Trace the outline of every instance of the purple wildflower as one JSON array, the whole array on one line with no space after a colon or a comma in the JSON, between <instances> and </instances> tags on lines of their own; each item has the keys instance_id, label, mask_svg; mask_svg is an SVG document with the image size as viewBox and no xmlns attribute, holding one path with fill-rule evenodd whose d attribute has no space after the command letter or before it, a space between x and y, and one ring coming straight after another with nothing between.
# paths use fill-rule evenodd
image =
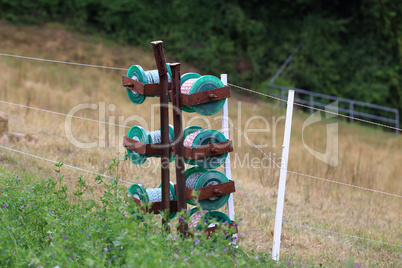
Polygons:
<instances>
[{"instance_id":1,"label":"purple wildflower","mask_svg":"<svg viewBox=\"0 0 402 268\"><path fill-rule=\"evenodd\" d=\"M64 234L63 239L65 239L66 241L67 238Z\"/></svg>"},{"instance_id":2,"label":"purple wildflower","mask_svg":"<svg viewBox=\"0 0 402 268\"><path fill-rule=\"evenodd\" d=\"M221 224L225 225L228 224L228 223L229 222L225 221Z\"/></svg>"},{"instance_id":3,"label":"purple wildflower","mask_svg":"<svg viewBox=\"0 0 402 268\"><path fill-rule=\"evenodd\" d=\"M18 181L21 181L21 179L22 178L18 177Z\"/></svg>"},{"instance_id":4,"label":"purple wildflower","mask_svg":"<svg viewBox=\"0 0 402 268\"><path fill-rule=\"evenodd\" d=\"M354 266L356 268L360 268L361 266L361 264L359 263L355 263Z\"/></svg>"},{"instance_id":5,"label":"purple wildflower","mask_svg":"<svg viewBox=\"0 0 402 268\"><path fill-rule=\"evenodd\" d=\"M90 237L90 234L86 234L86 237Z\"/></svg>"},{"instance_id":6,"label":"purple wildflower","mask_svg":"<svg viewBox=\"0 0 402 268\"><path fill-rule=\"evenodd\" d=\"M179 223L182 223L184 221L184 217L180 217L179 219Z\"/></svg>"},{"instance_id":7,"label":"purple wildflower","mask_svg":"<svg viewBox=\"0 0 402 268\"><path fill-rule=\"evenodd\" d=\"M238 224L237 223L233 223L233 227L238 227Z\"/></svg>"},{"instance_id":8,"label":"purple wildflower","mask_svg":"<svg viewBox=\"0 0 402 268\"><path fill-rule=\"evenodd\" d=\"M110 264L113 262L110 260L107 262Z\"/></svg>"},{"instance_id":9,"label":"purple wildflower","mask_svg":"<svg viewBox=\"0 0 402 268\"><path fill-rule=\"evenodd\" d=\"M206 257L207 257L211 254L207 253L203 256Z\"/></svg>"},{"instance_id":10,"label":"purple wildflower","mask_svg":"<svg viewBox=\"0 0 402 268\"><path fill-rule=\"evenodd\" d=\"M184 261L188 261L188 258L186 257L184 257Z\"/></svg>"},{"instance_id":11,"label":"purple wildflower","mask_svg":"<svg viewBox=\"0 0 402 268\"><path fill-rule=\"evenodd\" d=\"M178 254L174 253L174 257L178 257Z\"/></svg>"},{"instance_id":12,"label":"purple wildflower","mask_svg":"<svg viewBox=\"0 0 402 268\"><path fill-rule=\"evenodd\" d=\"M108 248L106 246L104 249L105 252L108 252Z\"/></svg>"},{"instance_id":13,"label":"purple wildflower","mask_svg":"<svg viewBox=\"0 0 402 268\"><path fill-rule=\"evenodd\" d=\"M52 210L50 210L50 213L53 214L55 212Z\"/></svg>"},{"instance_id":14,"label":"purple wildflower","mask_svg":"<svg viewBox=\"0 0 402 268\"><path fill-rule=\"evenodd\" d=\"M57 256L54 254L53 257L54 258Z\"/></svg>"},{"instance_id":15,"label":"purple wildflower","mask_svg":"<svg viewBox=\"0 0 402 268\"><path fill-rule=\"evenodd\" d=\"M217 257L220 255L217 253L214 255Z\"/></svg>"},{"instance_id":16,"label":"purple wildflower","mask_svg":"<svg viewBox=\"0 0 402 268\"><path fill-rule=\"evenodd\" d=\"M198 245L200 241L199 239L196 239L194 243L196 245Z\"/></svg>"},{"instance_id":17,"label":"purple wildflower","mask_svg":"<svg viewBox=\"0 0 402 268\"><path fill-rule=\"evenodd\" d=\"M292 265L292 262L290 260L286 262L286 265Z\"/></svg>"},{"instance_id":18,"label":"purple wildflower","mask_svg":"<svg viewBox=\"0 0 402 268\"><path fill-rule=\"evenodd\" d=\"M20 231L22 228L23 227L19 227Z\"/></svg>"},{"instance_id":19,"label":"purple wildflower","mask_svg":"<svg viewBox=\"0 0 402 268\"><path fill-rule=\"evenodd\" d=\"M49 236L49 239L52 240L54 238L51 236Z\"/></svg>"},{"instance_id":20,"label":"purple wildflower","mask_svg":"<svg viewBox=\"0 0 402 268\"><path fill-rule=\"evenodd\" d=\"M253 258L257 260L257 259L260 257L256 256Z\"/></svg>"},{"instance_id":21,"label":"purple wildflower","mask_svg":"<svg viewBox=\"0 0 402 268\"><path fill-rule=\"evenodd\" d=\"M6 209L6 205L1 206L5 209Z\"/></svg>"},{"instance_id":22,"label":"purple wildflower","mask_svg":"<svg viewBox=\"0 0 402 268\"><path fill-rule=\"evenodd\" d=\"M22 204L21 209L24 209L26 207L23 205Z\"/></svg>"},{"instance_id":23,"label":"purple wildflower","mask_svg":"<svg viewBox=\"0 0 402 268\"><path fill-rule=\"evenodd\" d=\"M227 248L225 247L222 252L226 252L227 250Z\"/></svg>"}]
</instances>

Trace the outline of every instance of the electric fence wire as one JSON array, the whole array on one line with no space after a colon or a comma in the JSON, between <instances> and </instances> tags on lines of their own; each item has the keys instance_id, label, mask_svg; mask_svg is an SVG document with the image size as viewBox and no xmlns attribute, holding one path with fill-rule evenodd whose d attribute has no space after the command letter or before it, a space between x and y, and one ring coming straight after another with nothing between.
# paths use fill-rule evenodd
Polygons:
<instances>
[{"instance_id":1,"label":"electric fence wire","mask_svg":"<svg viewBox=\"0 0 402 268\"><path fill-rule=\"evenodd\" d=\"M318 108L294 102L294 105L300 106L306 108L313 109L322 112L328 113L339 116L359 121L366 123L375 125L400 131L402 131L402 129L400 128L395 127L378 123L359 118L354 117L337 113L332 111L325 110ZM275 96L263 93L243 87L236 85L228 83L229 86L237 88L246 91L261 95L270 98L284 102L288 101Z\"/></svg>"},{"instance_id":2,"label":"electric fence wire","mask_svg":"<svg viewBox=\"0 0 402 268\"><path fill-rule=\"evenodd\" d=\"M318 179L320 180L338 184L363 190L369 191L381 194L388 195L400 198L402 197L401 195L390 193L368 188L354 185L342 182L324 178L319 177L298 172L288 170L287 173L289 173L293 174L310 178ZM258 150L269 159L279 168L281 168L281 166L277 163L267 154L260 148L248 137L230 122L228 123Z\"/></svg>"},{"instance_id":3,"label":"electric fence wire","mask_svg":"<svg viewBox=\"0 0 402 268\"><path fill-rule=\"evenodd\" d=\"M129 70L124 68L104 66L98 65L85 64L81 63L54 60L39 58L24 56L16 55L12 54L0 53L0 56L5 56L25 59L42 61L46 62L59 63L74 65L99 68L119 70ZM350 119L352 119L363 122L371 124L400 131L402 131L401 128L394 127L358 118L337 113L306 105L298 103L293 104L303 107L312 109L323 112L332 114ZM274 99L284 102L288 101L277 97L272 95L266 94L253 90L243 87L228 83L229 86L234 87L250 92Z\"/></svg>"},{"instance_id":4,"label":"electric fence wire","mask_svg":"<svg viewBox=\"0 0 402 268\"><path fill-rule=\"evenodd\" d=\"M48 62L57 63L61 63L65 64L83 66L88 67L92 67L108 69L119 70L127 70L129 69L122 68L105 66L97 65L87 64L72 62L64 61L54 60L39 58L24 56L16 55L12 54L0 53L1 56L5 56L19 58L33 60Z\"/></svg>"},{"instance_id":5,"label":"electric fence wire","mask_svg":"<svg viewBox=\"0 0 402 268\"><path fill-rule=\"evenodd\" d=\"M77 116L63 113L53 111L44 109L37 108L20 104L18 104L6 101L0 100L0 103L2 103L20 107L26 108L39 111L45 112L58 115L80 119L89 121L101 123L111 125L127 128L131 128L128 126L126 126L108 122L92 119L84 117Z\"/></svg>"},{"instance_id":6,"label":"electric fence wire","mask_svg":"<svg viewBox=\"0 0 402 268\"><path fill-rule=\"evenodd\" d=\"M43 160L53 163L57 164L59 162L52 160L39 156L28 153L18 150L7 147L1 146L0 144L0 148L14 152L28 156ZM63 163L63 166L69 167L74 169L89 173L107 178L111 179L115 179L114 177L106 175L91 171L78 167ZM117 180L125 183L132 184L132 182L125 181L125 180L118 179Z\"/></svg>"}]
</instances>

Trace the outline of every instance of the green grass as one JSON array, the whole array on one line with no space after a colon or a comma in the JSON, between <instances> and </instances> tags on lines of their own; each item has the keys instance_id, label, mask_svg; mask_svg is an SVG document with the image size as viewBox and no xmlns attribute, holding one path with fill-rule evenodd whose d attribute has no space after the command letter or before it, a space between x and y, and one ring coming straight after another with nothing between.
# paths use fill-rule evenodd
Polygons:
<instances>
[{"instance_id":1,"label":"green grass","mask_svg":"<svg viewBox=\"0 0 402 268\"><path fill-rule=\"evenodd\" d=\"M103 181L98 176L95 180L106 188L102 197L95 198L90 187L78 176L76 188L70 190L64 183L60 164L56 164L56 177L41 179L27 174L13 175L5 168L0 166L0 211L2 220L0 226L0 267L7 267L97 267L231 267L235 266L264 267L277 265L264 255L250 256L240 249L230 245L223 232L217 232L209 239L200 233L193 238L179 236L174 233L167 233L161 230L160 222L150 215L142 213L129 198L125 197L125 189L118 186L117 181ZM89 198L82 198L85 192L89 193ZM137 215L143 218L137 221ZM73 201L68 197L74 195Z\"/></svg>"}]
</instances>

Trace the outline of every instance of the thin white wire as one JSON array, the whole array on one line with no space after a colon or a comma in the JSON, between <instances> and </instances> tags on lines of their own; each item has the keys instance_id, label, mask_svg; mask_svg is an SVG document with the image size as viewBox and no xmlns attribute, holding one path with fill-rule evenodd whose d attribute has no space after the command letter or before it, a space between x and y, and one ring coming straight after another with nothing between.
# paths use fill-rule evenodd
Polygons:
<instances>
[{"instance_id":1,"label":"thin white wire","mask_svg":"<svg viewBox=\"0 0 402 268\"><path fill-rule=\"evenodd\" d=\"M328 113L347 118L352 119L363 122L379 126L396 130L401 131L402 131L402 129L400 128L395 127L378 123L359 118L354 117L337 113L335 112L324 110L319 108L313 107L295 102L294 105L302 106L303 107L313 109L322 112ZM288 101L268 94L266 94L253 90L243 87L231 84L228 83L229 86L234 87L250 92L257 94L274 99L284 102Z\"/></svg>"},{"instance_id":2,"label":"thin white wire","mask_svg":"<svg viewBox=\"0 0 402 268\"><path fill-rule=\"evenodd\" d=\"M43 160L53 163L59 163L59 162L42 157L38 156L28 153L14 149L7 147L1 146L0 144L0 148L15 152L32 157ZM116 178L106 175L102 174L84 169L78 167L63 163L63 166L65 166L78 170L97 175L111 179L115 179ZM125 181L120 179L117 180L125 183L132 184L132 182Z\"/></svg>"},{"instance_id":3,"label":"thin white wire","mask_svg":"<svg viewBox=\"0 0 402 268\"><path fill-rule=\"evenodd\" d=\"M378 243L385 244L391 246L402 247L401 245L394 244L386 242L365 238L353 235L346 234L332 231L324 229L312 227L284 221L283 223L290 225L304 228L323 232L349 237L368 241ZM240 185L236 182L235 182L237 186L238 186L245 192L247 196L253 200L255 204L256 204L265 212L266 212L271 219L274 219L270 212L265 209L260 203L253 198L251 194L250 194Z\"/></svg>"},{"instance_id":4,"label":"thin white wire","mask_svg":"<svg viewBox=\"0 0 402 268\"><path fill-rule=\"evenodd\" d=\"M102 68L106 69L121 70L127 70L129 69L115 67L103 66L99 65L95 65L79 63L63 61L46 59L41 58L37 58L25 56L16 55L3 53L0 53L1 56L5 56L19 58L33 60L49 62L56 63L60 63L74 65L90 67Z\"/></svg>"},{"instance_id":5,"label":"thin white wire","mask_svg":"<svg viewBox=\"0 0 402 268\"><path fill-rule=\"evenodd\" d=\"M88 118L77 116L71 115L53 111L42 109L24 105L14 103L1 100L0 99L0 103L3 103L12 105L16 106L30 109L40 111L49 113L53 114L62 115L67 117L71 117L79 119L87 120L88 121L97 122L105 124L113 125L126 128L130 128L130 127L113 123L106 122Z\"/></svg>"}]
</instances>

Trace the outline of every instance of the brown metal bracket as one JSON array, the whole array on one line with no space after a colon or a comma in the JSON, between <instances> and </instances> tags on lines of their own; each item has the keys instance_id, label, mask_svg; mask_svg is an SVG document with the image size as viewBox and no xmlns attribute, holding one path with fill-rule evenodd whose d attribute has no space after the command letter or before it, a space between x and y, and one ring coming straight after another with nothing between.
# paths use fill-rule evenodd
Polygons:
<instances>
[{"instance_id":1,"label":"brown metal bracket","mask_svg":"<svg viewBox=\"0 0 402 268\"><path fill-rule=\"evenodd\" d=\"M233 151L233 145L231 140L229 140L224 142L212 144L201 146L194 148L183 147L184 151L184 157L188 159L199 159L211 156L219 155ZM127 137L126 135L123 139L123 147L130 150L134 151L140 154L149 156L152 155L161 155L162 148L160 143L156 144L146 144ZM176 151L174 147L170 146L169 150L174 153Z\"/></svg>"},{"instance_id":2,"label":"brown metal bracket","mask_svg":"<svg viewBox=\"0 0 402 268\"><path fill-rule=\"evenodd\" d=\"M154 95L160 96L160 84L156 83L148 84L144 84L135 80L124 75L122 77L122 83L123 87L127 88L135 92L145 96ZM170 91L172 88L172 84L170 81L168 84L168 90Z\"/></svg>"},{"instance_id":3,"label":"brown metal bracket","mask_svg":"<svg viewBox=\"0 0 402 268\"><path fill-rule=\"evenodd\" d=\"M205 91L197 93L189 94L181 94L182 104L187 106L192 107L192 106L215 101L228 98L231 96L230 91L230 87L226 86L224 87L218 88Z\"/></svg>"},{"instance_id":4,"label":"brown metal bracket","mask_svg":"<svg viewBox=\"0 0 402 268\"><path fill-rule=\"evenodd\" d=\"M218 155L231 152L233 151L233 145L231 140L228 140L228 141L217 143L200 146L193 148L185 147L184 145L184 157L188 159L199 159L207 157L212 156Z\"/></svg>"},{"instance_id":5,"label":"brown metal bracket","mask_svg":"<svg viewBox=\"0 0 402 268\"><path fill-rule=\"evenodd\" d=\"M145 212L151 213L152 212L155 214L160 214L161 211L163 211L163 207L162 202L149 202L148 204L147 202L145 207L141 207L141 210ZM178 211L177 201L175 200L171 200L170 203L170 210L171 212ZM145 204L146 203L141 202L142 201L134 197L133 198L134 201L137 205L141 206Z\"/></svg>"},{"instance_id":6,"label":"brown metal bracket","mask_svg":"<svg viewBox=\"0 0 402 268\"><path fill-rule=\"evenodd\" d=\"M160 143L154 144L146 144L130 138L129 139L126 135L123 139L123 147L130 150L134 151L140 154L149 156L152 155L161 155L161 149L162 151L161 145Z\"/></svg>"},{"instance_id":7,"label":"brown metal bracket","mask_svg":"<svg viewBox=\"0 0 402 268\"><path fill-rule=\"evenodd\" d=\"M199 192L198 199L197 197L198 200L202 200L214 197L216 197L235 192L235 185L234 181L230 180L229 181L229 182L219 184L202 188L196 189L191 189L187 187L186 188L186 199L196 199L193 195L194 190L195 191ZM176 190L176 184L175 186L175 192Z\"/></svg>"}]
</instances>

